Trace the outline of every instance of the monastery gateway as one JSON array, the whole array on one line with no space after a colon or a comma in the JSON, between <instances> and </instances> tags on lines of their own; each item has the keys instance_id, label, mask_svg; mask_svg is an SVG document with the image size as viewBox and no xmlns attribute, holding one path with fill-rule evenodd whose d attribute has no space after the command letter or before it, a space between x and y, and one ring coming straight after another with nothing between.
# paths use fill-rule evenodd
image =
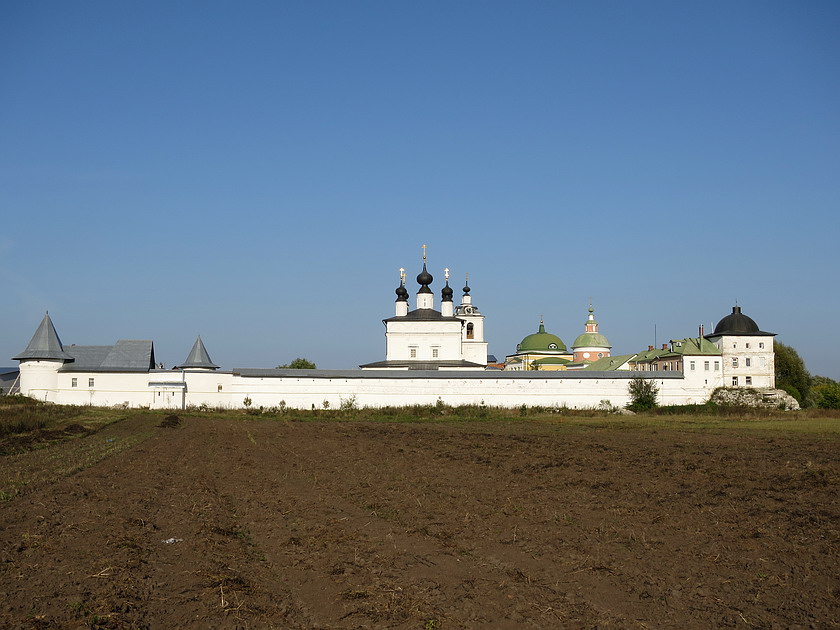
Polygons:
<instances>
[{"instance_id":1,"label":"monastery gateway","mask_svg":"<svg viewBox=\"0 0 840 630\"><path fill-rule=\"evenodd\" d=\"M721 319L711 334L673 340L669 344L630 355L611 356L609 342L599 331L591 305L583 333L568 350L560 338L545 331L542 321L538 333L530 334L502 364L489 357L484 334L484 317L473 303L469 284L463 288L460 304L456 305L447 269L438 311L424 254L414 307L411 311L405 273L402 269L393 316L385 319L386 359L347 370L308 370L237 368L226 372L213 363L200 336L183 364L167 370L157 366L152 340L119 340L114 345L94 346L63 345L47 313L26 348L12 359L20 361L19 374L11 390L45 401L64 404L184 409L191 406L219 408L282 407L303 409L346 406L371 407L436 404L439 400L448 405L472 404L502 407L530 406L592 408L606 402L619 407L629 403L628 385L631 378L641 376L657 382L660 405L704 403L718 387L753 388L775 397L773 333L765 332L738 307Z\"/></svg>"}]
</instances>

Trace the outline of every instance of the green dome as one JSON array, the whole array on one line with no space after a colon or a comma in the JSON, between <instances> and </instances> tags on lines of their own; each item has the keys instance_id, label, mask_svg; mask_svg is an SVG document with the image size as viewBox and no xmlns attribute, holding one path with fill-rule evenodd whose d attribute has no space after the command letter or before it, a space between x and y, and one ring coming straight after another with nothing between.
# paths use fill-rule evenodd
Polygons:
<instances>
[{"instance_id":1,"label":"green dome","mask_svg":"<svg viewBox=\"0 0 840 630\"><path fill-rule=\"evenodd\" d=\"M537 333L526 336L517 347L517 352L522 353L538 352L541 353L562 353L567 352L566 346L562 340L555 335L545 332L544 324L541 322Z\"/></svg>"},{"instance_id":2,"label":"green dome","mask_svg":"<svg viewBox=\"0 0 840 630\"><path fill-rule=\"evenodd\" d=\"M607 348L611 347L607 338L602 334L594 332L585 332L576 338L572 346L573 349L586 347Z\"/></svg>"}]
</instances>

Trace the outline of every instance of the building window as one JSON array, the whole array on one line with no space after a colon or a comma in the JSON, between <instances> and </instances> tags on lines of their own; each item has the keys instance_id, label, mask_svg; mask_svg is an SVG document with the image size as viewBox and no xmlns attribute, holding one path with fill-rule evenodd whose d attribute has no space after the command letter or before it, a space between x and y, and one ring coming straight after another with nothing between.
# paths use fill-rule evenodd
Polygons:
<instances>
[{"instance_id":1,"label":"building window","mask_svg":"<svg viewBox=\"0 0 840 630\"><path fill-rule=\"evenodd\" d=\"M78 380L76 377L72 377L74 378L71 378L71 387L75 388L76 387L78 386Z\"/></svg>"},{"instance_id":2,"label":"building window","mask_svg":"<svg viewBox=\"0 0 840 630\"><path fill-rule=\"evenodd\" d=\"M94 387L94 377L93 379L92 377L88 379L88 386L90 387Z\"/></svg>"},{"instance_id":3,"label":"building window","mask_svg":"<svg viewBox=\"0 0 840 630\"><path fill-rule=\"evenodd\" d=\"M745 345L746 349L749 349L750 348L750 344L748 341Z\"/></svg>"},{"instance_id":4,"label":"building window","mask_svg":"<svg viewBox=\"0 0 840 630\"><path fill-rule=\"evenodd\" d=\"M766 361L765 357L760 357L759 359L759 363L761 368L765 368L766 366Z\"/></svg>"},{"instance_id":5,"label":"building window","mask_svg":"<svg viewBox=\"0 0 840 630\"><path fill-rule=\"evenodd\" d=\"M733 343L733 349L736 349L737 348L737 344L735 343Z\"/></svg>"},{"instance_id":6,"label":"building window","mask_svg":"<svg viewBox=\"0 0 840 630\"><path fill-rule=\"evenodd\" d=\"M718 361L714 361L714 371L719 371L720 367L720 362Z\"/></svg>"},{"instance_id":7,"label":"building window","mask_svg":"<svg viewBox=\"0 0 840 630\"><path fill-rule=\"evenodd\" d=\"M469 339L474 339L474 325L472 322L468 322L466 328L466 338Z\"/></svg>"},{"instance_id":8,"label":"building window","mask_svg":"<svg viewBox=\"0 0 840 630\"><path fill-rule=\"evenodd\" d=\"M435 348L432 348L432 358L438 358L439 356L439 350L437 347L433 347Z\"/></svg>"},{"instance_id":9,"label":"building window","mask_svg":"<svg viewBox=\"0 0 840 630\"><path fill-rule=\"evenodd\" d=\"M694 371L695 369L695 361L690 361L690 371Z\"/></svg>"},{"instance_id":10,"label":"building window","mask_svg":"<svg viewBox=\"0 0 840 630\"><path fill-rule=\"evenodd\" d=\"M738 362L738 357L733 357L732 360L732 366L733 368L737 368L739 367Z\"/></svg>"},{"instance_id":11,"label":"building window","mask_svg":"<svg viewBox=\"0 0 840 630\"><path fill-rule=\"evenodd\" d=\"M737 376L733 376L732 379L732 386L738 386L738 378Z\"/></svg>"},{"instance_id":12,"label":"building window","mask_svg":"<svg viewBox=\"0 0 840 630\"><path fill-rule=\"evenodd\" d=\"M603 358L604 354L603 356L603 353L598 353L598 357L601 358Z\"/></svg>"},{"instance_id":13,"label":"building window","mask_svg":"<svg viewBox=\"0 0 840 630\"><path fill-rule=\"evenodd\" d=\"M745 357L745 367L751 367L751 358L747 357L746 359Z\"/></svg>"},{"instance_id":14,"label":"building window","mask_svg":"<svg viewBox=\"0 0 840 630\"><path fill-rule=\"evenodd\" d=\"M752 384L752 377L750 376L746 376L745 379L745 383L747 386L751 386Z\"/></svg>"},{"instance_id":15,"label":"building window","mask_svg":"<svg viewBox=\"0 0 840 630\"><path fill-rule=\"evenodd\" d=\"M759 342L759 348L762 349L764 348L764 344L763 342Z\"/></svg>"},{"instance_id":16,"label":"building window","mask_svg":"<svg viewBox=\"0 0 840 630\"><path fill-rule=\"evenodd\" d=\"M410 347L410 358L416 358L417 356L417 348L412 347L411 349Z\"/></svg>"},{"instance_id":17,"label":"building window","mask_svg":"<svg viewBox=\"0 0 840 630\"><path fill-rule=\"evenodd\" d=\"M710 369L710 362L708 361L704 361L704 371L709 371Z\"/></svg>"}]
</instances>

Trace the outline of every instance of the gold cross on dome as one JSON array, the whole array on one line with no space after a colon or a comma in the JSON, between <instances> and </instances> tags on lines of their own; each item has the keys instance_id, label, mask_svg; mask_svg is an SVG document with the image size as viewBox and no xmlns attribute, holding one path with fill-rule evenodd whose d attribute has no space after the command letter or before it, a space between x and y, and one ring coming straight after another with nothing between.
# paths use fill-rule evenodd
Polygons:
<instances>
[{"instance_id":1,"label":"gold cross on dome","mask_svg":"<svg viewBox=\"0 0 840 630\"><path fill-rule=\"evenodd\" d=\"M423 244L425 245L422 245L423 253L423 261L425 264L426 260L426 255L427 245Z\"/></svg>"},{"instance_id":2,"label":"gold cross on dome","mask_svg":"<svg viewBox=\"0 0 840 630\"><path fill-rule=\"evenodd\" d=\"M449 270L450 269L446 268L444 270L445 279L448 280L449 276Z\"/></svg>"}]
</instances>

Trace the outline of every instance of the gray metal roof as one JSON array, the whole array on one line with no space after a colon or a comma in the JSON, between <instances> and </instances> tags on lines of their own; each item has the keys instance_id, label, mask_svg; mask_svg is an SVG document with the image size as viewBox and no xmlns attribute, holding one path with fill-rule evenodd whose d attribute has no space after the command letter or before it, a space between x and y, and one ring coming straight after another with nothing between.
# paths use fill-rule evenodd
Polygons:
<instances>
[{"instance_id":1,"label":"gray metal roof","mask_svg":"<svg viewBox=\"0 0 840 630\"><path fill-rule=\"evenodd\" d=\"M177 367L181 369L190 368L218 369L220 367L212 362L199 334L185 362Z\"/></svg>"},{"instance_id":2,"label":"gray metal roof","mask_svg":"<svg viewBox=\"0 0 840 630\"><path fill-rule=\"evenodd\" d=\"M361 368L392 368L396 369L401 368L407 368L413 370L438 370L448 368L470 368L483 369L485 365L461 360L442 360L434 361L412 360L390 360L380 361L362 365Z\"/></svg>"},{"instance_id":3,"label":"gray metal roof","mask_svg":"<svg viewBox=\"0 0 840 630\"><path fill-rule=\"evenodd\" d=\"M258 368L234 368L232 374L244 377L273 378L340 379L447 379L544 380L590 380L594 379L617 380L627 380L640 376L645 379L684 379L683 373L676 371L587 371L583 370L565 371L539 371L459 370L305 370Z\"/></svg>"},{"instance_id":4,"label":"gray metal roof","mask_svg":"<svg viewBox=\"0 0 840 630\"><path fill-rule=\"evenodd\" d=\"M19 368L15 367L0 367L0 375L19 373Z\"/></svg>"},{"instance_id":5,"label":"gray metal roof","mask_svg":"<svg viewBox=\"0 0 840 630\"><path fill-rule=\"evenodd\" d=\"M71 363L67 363L59 370L63 372L147 372L155 367L155 362L153 342L149 340L119 340L112 346L68 346L65 351L74 359Z\"/></svg>"},{"instance_id":6,"label":"gray metal roof","mask_svg":"<svg viewBox=\"0 0 840 630\"><path fill-rule=\"evenodd\" d=\"M29 360L46 359L63 360L68 361L73 359L65 351L51 320L47 312L26 348L23 352L12 358L14 360Z\"/></svg>"}]
</instances>

